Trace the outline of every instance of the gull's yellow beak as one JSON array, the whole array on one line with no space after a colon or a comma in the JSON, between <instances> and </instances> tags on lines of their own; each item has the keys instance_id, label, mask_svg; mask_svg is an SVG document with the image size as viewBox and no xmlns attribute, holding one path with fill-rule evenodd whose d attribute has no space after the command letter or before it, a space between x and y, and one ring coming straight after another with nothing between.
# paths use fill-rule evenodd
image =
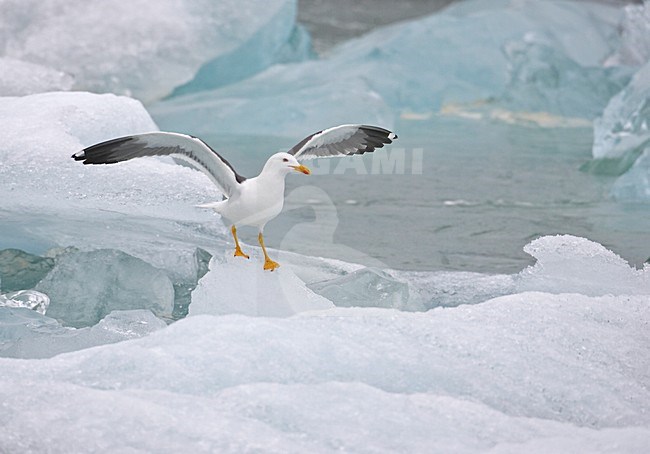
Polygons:
<instances>
[{"instance_id":1,"label":"gull's yellow beak","mask_svg":"<svg viewBox=\"0 0 650 454\"><path fill-rule=\"evenodd\" d=\"M297 166L289 166L291 167L297 171L305 174L308 175L311 173L309 169L305 166L304 165L301 165Z\"/></svg>"}]
</instances>

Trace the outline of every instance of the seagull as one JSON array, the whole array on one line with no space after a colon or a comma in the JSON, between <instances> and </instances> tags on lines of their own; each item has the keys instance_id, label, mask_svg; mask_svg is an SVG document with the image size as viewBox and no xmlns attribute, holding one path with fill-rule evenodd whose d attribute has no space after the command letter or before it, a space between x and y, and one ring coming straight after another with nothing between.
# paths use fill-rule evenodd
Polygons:
<instances>
[{"instance_id":1,"label":"seagull","mask_svg":"<svg viewBox=\"0 0 650 454\"><path fill-rule=\"evenodd\" d=\"M309 175L311 171L298 161L356 155L372 152L398 138L393 132L375 126L346 124L326 129L307 136L287 152L279 152L270 157L257 177L247 178L239 174L228 161L199 138L189 135L167 132L152 132L121 137L90 146L72 155L72 159L88 164L111 164L130 160L134 158L166 155L188 162L206 174L224 195L224 200L205 204L198 207L214 209L230 227L235 243L234 257L250 258L241 249L237 235L237 226L253 226L259 230L258 239L265 258L264 270L272 271L281 266L268 256L264 243L263 232L265 225L279 214L284 206L285 176L293 171Z\"/></svg>"}]
</instances>

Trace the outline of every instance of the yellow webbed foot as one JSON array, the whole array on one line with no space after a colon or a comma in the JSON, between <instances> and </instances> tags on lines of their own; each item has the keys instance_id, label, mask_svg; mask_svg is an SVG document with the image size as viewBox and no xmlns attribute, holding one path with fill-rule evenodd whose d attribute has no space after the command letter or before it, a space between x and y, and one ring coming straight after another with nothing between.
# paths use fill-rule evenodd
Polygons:
<instances>
[{"instance_id":1,"label":"yellow webbed foot","mask_svg":"<svg viewBox=\"0 0 650 454\"><path fill-rule=\"evenodd\" d=\"M267 258L265 261L264 266L264 270L266 270L273 271L279 267L281 266L276 262Z\"/></svg>"},{"instance_id":2,"label":"yellow webbed foot","mask_svg":"<svg viewBox=\"0 0 650 454\"><path fill-rule=\"evenodd\" d=\"M234 256L237 257L243 257L247 259L251 258L241 250L242 249L238 247L235 249Z\"/></svg>"}]
</instances>

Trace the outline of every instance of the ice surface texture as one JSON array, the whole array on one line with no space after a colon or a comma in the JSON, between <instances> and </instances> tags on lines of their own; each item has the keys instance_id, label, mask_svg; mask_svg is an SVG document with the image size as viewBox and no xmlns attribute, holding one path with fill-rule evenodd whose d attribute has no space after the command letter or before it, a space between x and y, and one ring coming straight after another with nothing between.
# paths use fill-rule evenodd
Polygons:
<instances>
[{"instance_id":1,"label":"ice surface texture","mask_svg":"<svg viewBox=\"0 0 650 454\"><path fill-rule=\"evenodd\" d=\"M171 318L174 305L174 291L172 283L164 272L137 258L116 250L97 250L90 252L79 252L66 255L60 258L52 271L37 285L36 290L49 295L51 302L46 315L61 321L67 326L80 327L93 325L114 310L148 309L158 316Z\"/></svg>"},{"instance_id":2,"label":"ice surface texture","mask_svg":"<svg viewBox=\"0 0 650 454\"><path fill-rule=\"evenodd\" d=\"M61 353L89 348L94 346L107 344L142 337L167 326L165 322L155 317L149 310L113 311L92 327L77 329L64 327L55 320L24 308L14 309L0 307L0 356L22 358L48 358Z\"/></svg>"},{"instance_id":3,"label":"ice surface texture","mask_svg":"<svg viewBox=\"0 0 650 454\"><path fill-rule=\"evenodd\" d=\"M630 164L634 163L632 167L616 182L612 190L613 195L617 200L632 202L650 202L650 184L648 174L648 160L647 155L650 151L650 61L636 73L629 84L618 94L611 99L601 116L594 123L594 137L593 156L597 159L614 162L619 170L626 170Z\"/></svg>"},{"instance_id":4,"label":"ice surface texture","mask_svg":"<svg viewBox=\"0 0 650 454\"><path fill-rule=\"evenodd\" d=\"M225 314L242 314L254 316L288 316L304 311L330 309L335 307L330 301L310 291L288 266L282 266L272 273L263 270L259 264L264 260L256 250L249 260L233 257L229 250L226 257L214 257L210 264L210 272L201 279L197 287L192 293L192 300L189 310L189 315L208 314L218 315Z\"/></svg>"},{"instance_id":5,"label":"ice surface texture","mask_svg":"<svg viewBox=\"0 0 650 454\"><path fill-rule=\"evenodd\" d=\"M340 307L378 307L408 310L409 292L408 283L397 280L379 269L365 268L335 279L311 284L310 289L334 302Z\"/></svg>"},{"instance_id":6,"label":"ice surface texture","mask_svg":"<svg viewBox=\"0 0 650 454\"><path fill-rule=\"evenodd\" d=\"M584 295L595 296L612 294L617 295L650 295L650 265L641 270L634 269L622 258L598 243L570 235L560 235L542 237L525 246L524 250L537 259L537 263L523 271L517 277L517 291L538 291L554 293L579 293Z\"/></svg>"},{"instance_id":7,"label":"ice surface texture","mask_svg":"<svg viewBox=\"0 0 650 454\"><path fill-rule=\"evenodd\" d=\"M31 76L41 80L30 82L11 82L5 95L69 87L71 80L74 89L132 95L146 102L160 98L170 93L176 87L192 80L199 69L208 61L217 67L208 74L217 81L223 76L218 59L224 59L224 63L242 58L250 70L262 69L277 57L291 60L290 50L286 48L294 30L296 0L256 0L244 2L233 0L215 2L211 0L135 0L128 3L118 0L103 1L100 6L81 0L4 0L0 17L0 56L22 61L21 65L39 65L44 68ZM0 89L8 86L0 75ZM237 76L245 76L240 67Z\"/></svg>"},{"instance_id":8,"label":"ice surface texture","mask_svg":"<svg viewBox=\"0 0 650 454\"><path fill-rule=\"evenodd\" d=\"M650 144L650 62L647 62L634 76L628 85L619 93L610 100L601 117L596 120L594 126L594 140L593 155L595 159L610 158L622 158L627 153L632 153Z\"/></svg>"},{"instance_id":9,"label":"ice surface texture","mask_svg":"<svg viewBox=\"0 0 650 454\"><path fill-rule=\"evenodd\" d=\"M48 296L40 292L32 290L20 290L12 292L0 296L0 307L19 308L26 308L37 312L41 314L45 313L49 306L50 300Z\"/></svg>"},{"instance_id":10,"label":"ice surface texture","mask_svg":"<svg viewBox=\"0 0 650 454\"><path fill-rule=\"evenodd\" d=\"M82 445L85 449L124 450L135 446L150 451L240 452L255 449L270 452L394 451L425 452L483 452L491 449L503 452L566 450L578 446L591 452L610 452L613 444L625 452L640 452L650 441L650 411L647 297L596 297L526 293L494 299L479 305L435 310L422 315L383 309L340 309L282 319L206 315L189 317L143 339L76 352L41 361L0 360L0 397L3 403L0 444L9 451L67 450ZM32 431L34 402L38 402L39 433Z\"/></svg>"},{"instance_id":11,"label":"ice surface texture","mask_svg":"<svg viewBox=\"0 0 650 454\"><path fill-rule=\"evenodd\" d=\"M607 70L598 69L604 59L614 51L617 39L616 28L621 11L601 4L554 1L537 1L476 0L456 3L440 13L418 20L382 28L340 46L327 59L291 65L278 65L248 80L201 95L178 97L152 106L153 116L163 129L175 126L198 135L212 132L293 135L298 131L308 133L328 125L349 121L378 123L389 128L396 115L412 112L430 114L449 104L480 102L500 97L516 82L520 85L512 96L548 87L531 98L519 97L513 105L520 109L551 112L560 115L591 118L618 89L618 82L607 82ZM508 55L506 48L518 43L537 45L552 50L543 54ZM578 103L577 88L580 94L598 93ZM522 89L521 83L531 84L530 88Z\"/></svg>"}]
</instances>

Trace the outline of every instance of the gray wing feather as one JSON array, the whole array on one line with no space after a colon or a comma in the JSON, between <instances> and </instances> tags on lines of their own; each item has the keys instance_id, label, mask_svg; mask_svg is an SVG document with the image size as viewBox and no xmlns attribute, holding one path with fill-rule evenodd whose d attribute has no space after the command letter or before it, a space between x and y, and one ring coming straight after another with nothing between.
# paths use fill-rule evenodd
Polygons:
<instances>
[{"instance_id":1,"label":"gray wing feather","mask_svg":"<svg viewBox=\"0 0 650 454\"><path fill-rule=\"evenodd\" d=\"M94 145L74 154L72 158L85 164L109 164L121 162L140 157L168 155L188 162L206 174L228 198L239 191L239 184L245 181L245 177L238 174L227 160L198 138L178 133L153 132L114 139Z\"/></svg>"},{"instance_id":2,"label":"gray wing feather","mask_svg":"<svg viewBox=\"0 0 650 454\"><path fill-rule=\"evenodd\" d=\"M397 136L392 132L382 128L366 125L341 125L312 134L301 141L288 152L300 160L346 156L372 152L376 149L381 148L386 144L390 144Z\"/></svg>"}]
</instances>

